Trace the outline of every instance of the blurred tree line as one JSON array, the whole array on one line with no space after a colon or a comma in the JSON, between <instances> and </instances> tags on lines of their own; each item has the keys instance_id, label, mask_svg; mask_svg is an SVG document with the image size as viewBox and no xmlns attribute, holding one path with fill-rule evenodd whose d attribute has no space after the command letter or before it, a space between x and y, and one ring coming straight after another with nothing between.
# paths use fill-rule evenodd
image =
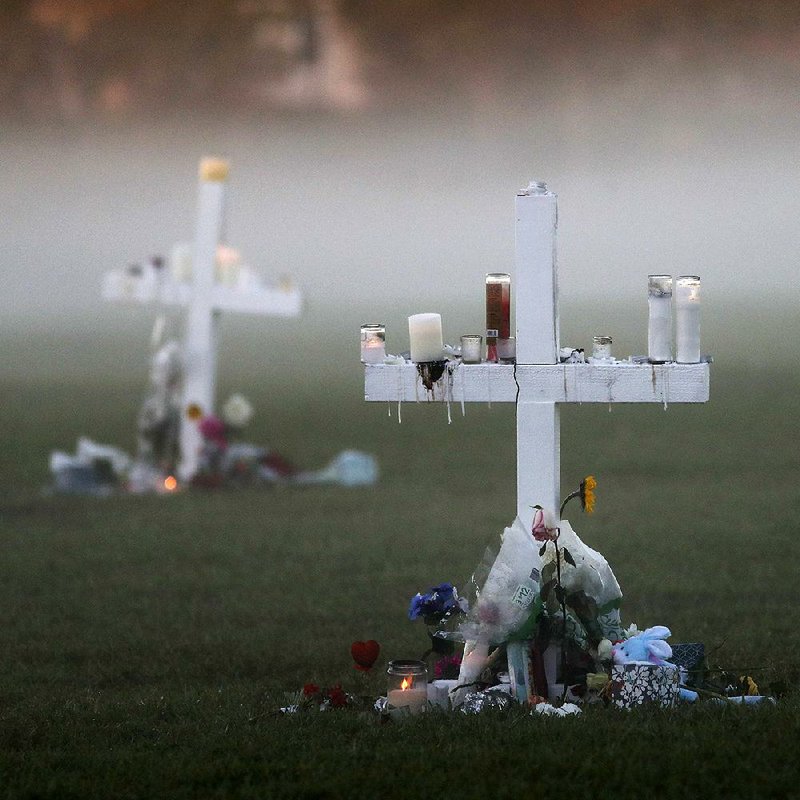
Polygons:
<instances>
[{"instance_id":1,"label":"blurred tree line","mask_svg":"<svg viewBox=\"0 0 800 800\"><path fill-rule=\"evenodd\" d=\"M546 93L591 92L594 85L642 73L663 77L665 69L700 74L712 68L747 74L753 64L796 80L800 61L800 4L791 1L753 3L749 0L681 0L667 5L656 0L551 1L486 0L206 0L189 4L182 0L4 0L0 7L0 107L5 118L59 119L132 113L154 115L186 110L249 112L278 107L329 108L345 111L416 104L460 103L479 108L507 99L534 100ZM752 74L745 86L757 86L763 75Z\"/></svg>"}]
</instances>

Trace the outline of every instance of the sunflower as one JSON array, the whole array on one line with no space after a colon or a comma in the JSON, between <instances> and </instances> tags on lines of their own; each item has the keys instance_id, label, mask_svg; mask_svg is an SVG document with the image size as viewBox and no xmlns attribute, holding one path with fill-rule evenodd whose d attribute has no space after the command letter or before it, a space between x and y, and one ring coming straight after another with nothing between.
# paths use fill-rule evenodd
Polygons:
<instances>
[{"instance_id":1,"label":"sunflower","mask_svg":"<svg viewBox=\"0 0 800 800\"><path fill-rule=\"evenodd\" d=\"M186 415L189 420L195 421L200 419L203 415L201 407L196 403L192 403L187 406L186 411Z\"/></svg>"},{"instance_id":2,"label":"sunflower","mask_svg":"<svg viewBox=\"0 0 800 800\"><path fill-rule=\"evenodd\" d=\"M582 508L585 512L590 514L594 512L595 498L594 490L597 485L597 483L594 477L590 475L583 480L580 485L580 497Z\"/></svg>"}]
</instances>

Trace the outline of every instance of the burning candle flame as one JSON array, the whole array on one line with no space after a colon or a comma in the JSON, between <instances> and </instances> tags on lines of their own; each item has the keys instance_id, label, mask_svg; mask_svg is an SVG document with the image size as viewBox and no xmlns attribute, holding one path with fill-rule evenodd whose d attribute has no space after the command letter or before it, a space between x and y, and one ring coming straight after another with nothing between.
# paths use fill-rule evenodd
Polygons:
<instances>
[{"instance_id":1,"label":"burning candle flame","mask_svg":"<svg viewBox=\"0 0 800 800\"><path fill-rule=\"evenodd\" d=\"M408 678L403 678L402 682L400 687L402 691L405 691L411 688L412 684L412 681Z\"/></svg>"},{"instance_id":2,"label":"burning candle flame","mask_svg":"<svg viewBox=\"0 0 800 800\"><path fill-rule=\"evenodd\" d=\"M176 490L178 484L177 480L174 476L170 475L165 478L163 484L166 491L171 492Z\"/></svg>"}]
</instances>

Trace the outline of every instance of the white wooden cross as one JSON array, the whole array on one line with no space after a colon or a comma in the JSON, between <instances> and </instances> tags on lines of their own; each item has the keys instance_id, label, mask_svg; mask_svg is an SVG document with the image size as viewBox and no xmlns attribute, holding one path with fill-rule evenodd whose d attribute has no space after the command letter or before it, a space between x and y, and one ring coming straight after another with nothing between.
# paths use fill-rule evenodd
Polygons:
<instances>
[{"instance_id":1,"label":"white wooden cross","mask_svg":"<svg viewBox=\"0 0 800 800\"><path fill-rule=\"evenodd\" d=\"M365 400L370 401L401 401L420 399L454 402L517 402L517 515L529 530L537 503L557 515L560 504L560 442L559 405L566 403L702 403L709 399L709 364L643 364L619 361L608 364L559 363L559 322L556 247L557 198L543 183L535 182L516 196L516 238L514 288L516 312L516 366L503 364L461 364L449 366L430 392L422 387L416 364L365 365Z\"/></svg>"},{"instance_id":2,"label":"white wooden cross","mask_svg":"<svg viewBox=\"0 0 800 800\"><path fill-rule=\"evenodd\" d=\"M197 406L204 415L214 411L218 319L221 311L288 317L300 315L302 297L299 290L291 286L268 287L253 279L229 285L216 279L218 248L223 240L225 195L229 169L227 161L208 157L200 162L196 227L192 255L191 282L183 281L177 276L147 264L139 275L131 275L129 271L115 270L104 275L103 296L107 300L176 305L187 309L183 356L184 364L183 397L181 416L179 477L186 481L196 473L202 440L196 420L189 419L186 412L192 406Z\"/></svg>"}]
</instances>

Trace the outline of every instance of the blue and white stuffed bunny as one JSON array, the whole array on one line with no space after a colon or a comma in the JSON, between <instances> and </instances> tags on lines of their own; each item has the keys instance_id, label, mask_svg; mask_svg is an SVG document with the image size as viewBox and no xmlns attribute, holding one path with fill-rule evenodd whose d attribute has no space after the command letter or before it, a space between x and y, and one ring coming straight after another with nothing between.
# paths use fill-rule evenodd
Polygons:
<instances>
[{"instance_id":1,"label":"blue and white stuffed bunny","mask_svg":"<svg viewBox=\"0 0 800 800\"><path fill-rule=\"evenodd\" d=\"M667 659L672 656L672 647L664 640L671 636L670 630L664 626L655 626L614 645L612 649L612 655L613 663L619 665L638 662L644 662L659 665L668 665Z\"/></svg>"}]
</instances>

